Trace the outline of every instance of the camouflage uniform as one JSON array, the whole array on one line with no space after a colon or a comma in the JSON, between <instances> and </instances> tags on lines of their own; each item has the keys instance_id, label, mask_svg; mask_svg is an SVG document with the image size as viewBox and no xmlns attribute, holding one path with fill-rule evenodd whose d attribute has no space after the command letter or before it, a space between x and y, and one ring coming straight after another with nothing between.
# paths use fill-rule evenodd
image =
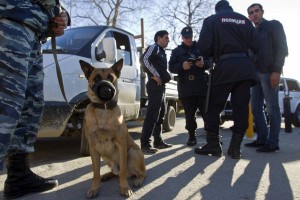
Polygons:
<instances>
[{"instance_id":1,"label":"camouflage uniform","mask_svg":"<svg viewBox=\"0 0 300 200\"><path fill-rule=\"evenodd\" d=\"M43 95L43 72L41 46L41 41L45 36L50 18L54 17L53 9L58 3L54 0L0 0L0 171L3 167L3 159L7 154L24 153L30 153L34 151L34 144L38 130L40 118L42 113L44 104Z\"/></svg>"}]
</instances>

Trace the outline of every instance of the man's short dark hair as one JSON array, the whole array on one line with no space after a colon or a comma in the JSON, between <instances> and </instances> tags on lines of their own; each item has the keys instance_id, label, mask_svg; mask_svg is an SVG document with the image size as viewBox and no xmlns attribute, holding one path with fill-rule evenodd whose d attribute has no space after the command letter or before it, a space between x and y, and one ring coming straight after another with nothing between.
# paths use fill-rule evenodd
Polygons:
<instances>
[{"instance_id":1,"label":"man's short dark hair","mask_svg":"<svg viewBox=\"0 0 300 200\"><path fill-rule=\"evenodd\" d=\"M255 4L250 5L247 10L247 11L249 15L249 9L254 7L257 6L263 11L263 6L262 5L258 3L253 3Z\"/></svg>"},{"instance_id":2,"label":"man's short dark hair","mask_svg":"<svg viewBox=\"0 0 300 200\"><path fill-rule=\"evenodd\" d=\"M170 34L165 30L161 30L157 32L156 33L154 37L154 41L157 42L158 38L158 37L162 37L160 38L165 37L163 36Z\"/></svg>"}]
</instances>

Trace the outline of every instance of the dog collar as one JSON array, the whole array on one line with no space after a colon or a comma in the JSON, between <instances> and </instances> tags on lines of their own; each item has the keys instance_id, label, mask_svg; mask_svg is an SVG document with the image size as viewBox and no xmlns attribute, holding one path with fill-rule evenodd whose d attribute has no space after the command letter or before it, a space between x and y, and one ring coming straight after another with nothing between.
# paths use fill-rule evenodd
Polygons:
<instances>
[{"instance_id":1,"label":"dog collar","mask_svg":"<svg viewBox=\"0 0 300 200\"><path fill-rule=\"evenodd\" d=\"M93 102L91 103L93 107L101 109L112 109L116 107L117 105L117 101L113 100L110 100L110 101L103 103L95 103Z\"/></svg>"}]
</instances>

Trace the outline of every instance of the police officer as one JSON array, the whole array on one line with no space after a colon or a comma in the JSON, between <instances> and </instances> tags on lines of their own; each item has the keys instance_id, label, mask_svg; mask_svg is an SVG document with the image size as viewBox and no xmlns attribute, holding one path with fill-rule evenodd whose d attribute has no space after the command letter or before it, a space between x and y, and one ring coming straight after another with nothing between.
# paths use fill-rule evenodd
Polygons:
<instances>
[{"instance_id":1,"label":"police officer","mask_svg":"<svg viewBox=\"0 0 300 200\"><path fill-rule=\"evenodd\" d=\"M191 27L184 27L181 32L182 39L183 43L173 50L170 58L169 65L169 71L173 73L178 74L178 93L185 112L186 124L185 128L188 130L189 136L187 143L188 146L193 146L197 144L197 141L195 136L195 132L197 128L196 117L196 112L198 108L204 120L205 101L207 90L207 80L205 70L209 68L209 65L207 60L200 59L200 54L195 41L193 41L193 32Z\"/></svg>"},{"instance_id":2,"label":"police officer","mask_svg":"<svg viewBox=\"0 0 300 200\"><path fill-rule=\"evenodd\" d=\"M7 156L7 178L4 185L4 197L9 199L19 197L28 193L45 191L51 189L57 185L59 181L52 179L45 179L33 173L30 169L29 165L28 154L34 151L34 145L38 131L40 118L43 110L43 72L41 48L41 40L45 40L46 36L59 36L63 34L68 22L68 15L64 12L60 12L60 7L57 0L2 0L0 3L0 170L2 170L4 157Z\"/></svg>"},{"instance_id":3,"label":"police officer","mask_svg":"<svg viewBox=\"0 0 300 200\"><path fill-rule=\"evenodd\" d=\"M202 147L195 149L195 153L205 155L222 156L222 150L219 139L219 129L220 113L223 109L231 92L231 101L233 112L234 125L232 128L233 133L228 151L228 155L235 159L241 158L240 146L246 130L248 126L248 106L250 98L250 88L256 83L256 76L255 67L251 60L246 53L250 49L257 53L259 48L260 41L257 33L248 19L244 16L233 11L227 0L222 0L217 3L215 7L216 14L205 19L198 43L200 53L207 57L213 57L215 61L215 66L212 75L210 96L209 101L207 115L207 143Z\"/></svg>"}]
</instances>

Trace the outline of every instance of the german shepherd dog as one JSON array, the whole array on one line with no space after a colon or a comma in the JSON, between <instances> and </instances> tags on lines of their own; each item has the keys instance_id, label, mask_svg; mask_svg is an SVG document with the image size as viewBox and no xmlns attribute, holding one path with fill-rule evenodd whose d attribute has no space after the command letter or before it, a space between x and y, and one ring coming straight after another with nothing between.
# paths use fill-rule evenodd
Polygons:
<instances>
[{"instance_id":1,"label":"german shepherd dog","mask_svg":"<svg viewBox=\"0 0 300 200\"><path fill-rule=\"evenodd\" d=\"M110 68L96 68L81 60L79 61L82 69L88 81L88 95L91 102L86 108L85 113L83 127L84 132L89 144L89 150L92 161L93 177L91 186L87 193L87 198L95 198L98 194L100 184L100 180L105 181L119 175L121 195L128 197L133 193L129 186L127 178L135 176L134 187L140 187L146 175L146 170L144 160L144 156L140 148L133 140L129 134L120 109L117 103L118 96L117 81L120 75L123 64L123 59L121 59ZM100 157L111 168L111 172L105 174L100 177Z\"/></svg>"}]
</instances>

